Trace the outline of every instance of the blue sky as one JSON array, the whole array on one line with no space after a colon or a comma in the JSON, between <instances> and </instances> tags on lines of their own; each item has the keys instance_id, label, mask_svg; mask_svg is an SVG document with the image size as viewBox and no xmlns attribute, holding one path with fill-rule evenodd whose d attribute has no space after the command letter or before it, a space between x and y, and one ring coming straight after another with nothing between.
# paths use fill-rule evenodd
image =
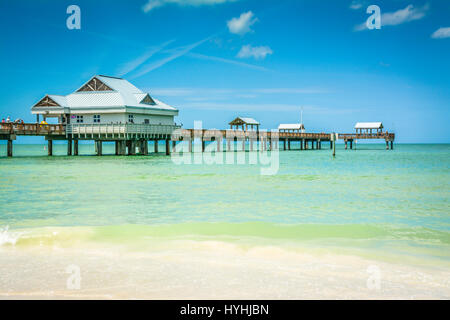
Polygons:
<instances>
[{"instance_id":1,"label":"blue sky","mask_svg":"<svg viewBox=\"0 0 450 320\"><path fill-rule=\"evenodd\" d=\"M301 106L307 131L326 132L351 132L356 121L382 121L387 129L397 132L397 142L450 142L449 112L450 104L450 1L425 0L421 1L403 0L380 1L324 0L271 1L267 0L187 0L93 1L27 1L16 0L0 2L0 60L2 64L0 115L32 121L36 120L30 113L31 106L46 94L69 94L95 74L122 76L161 100L180 109L176 122L192 128L194 120L202 120L206 128L226 128L228 122L238 115L254 117L259 120L264 128L276 128L279 123L299 122ZM361 28L370 15L365 10L374 3L381 8L381 30ZM81 29L67 29L67 6L77 4L81 10Z\"/></svg>"}]
</instances>

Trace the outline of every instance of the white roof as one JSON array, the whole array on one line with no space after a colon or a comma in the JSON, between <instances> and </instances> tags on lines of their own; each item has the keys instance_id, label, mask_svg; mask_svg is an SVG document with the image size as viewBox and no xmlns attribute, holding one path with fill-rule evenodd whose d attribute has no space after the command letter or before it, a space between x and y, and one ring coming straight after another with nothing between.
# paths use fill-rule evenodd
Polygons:
<instances>
[{"instance_id":1,"label":"white roof","mask_svg":"<svg viewBox=\"0 0 450 320\"><path fill-rule=\"evenodd\" d=\"M383 128L382 122L359 122L355 124L355 129L379 129Z\"/></svg>"},{"instance_id":2,"label":"white roof","mask_svg":"<svg viewBox=\"0 0 450 320\"><path fill-rule=\"evenodd\" d=\"M151 98L155 103L150 104L141 102L149 94L142 91L124 79L98 75L96 75L87 82L85 84L90 82L93 78L96 78L113 90L105 91L76 91L66 96L48 95L62 107L75 108L73 109L94 108L122 107L135 107L147 109L153 109L167 111L177 111L177 109L151 97Z\"/></svg>"},{"instance_id":3,"label":"white roof","mask_svg":"<svg viewBox=\"0 0 450 320\"><path fill-rule=\"evenodd\" d=\"M304 129L304 128L303 124L299 123L295 123L297 124L280 124L278 127L279 130L299 130Z\"/></svg>"},{"instance_id":4,"label":"white roof","mask_svg":"<svg viewBox=\"0 0 450 320\"><path fill-rule=\"evenodd\" d=\"M248 124L252 124L259 125L259 122L252 118L244 117L239 117L239 119L240 119L246 123Z\"/></svg>"},{"instance_id":5,"label":"white roof","mask_svg":"<svg viewBox=\"0 0 450 320\"><path fill-rule=\"evenodd\" d=\"M57 95L48 95L49 97L57 103L62 106L66 106L67 105L67 101L65 96Z\"/></svg>"}]
</instances>

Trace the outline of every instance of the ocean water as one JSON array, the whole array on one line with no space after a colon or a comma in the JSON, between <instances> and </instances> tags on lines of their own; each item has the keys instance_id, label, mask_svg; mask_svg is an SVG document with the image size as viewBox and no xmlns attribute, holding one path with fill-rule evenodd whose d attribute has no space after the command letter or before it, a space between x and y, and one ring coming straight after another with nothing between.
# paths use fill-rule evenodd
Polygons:
<instances>
[{"instance_id":1,"label":"ocean water","mask_svg":"<svg viewBox=\"0 0 450 320\"><path fill-rule=\"evenodd\" d=\"M93 145L80 145L80 157L66 157L66 145L54 145L54 157L46 157L45 145L24 145L14 144L14 159L6 158L6 147L0 144L0 297L97 298L396 298L450 298L450 145L395 145L395 149L387 151L383 144L358 144L357 150L345 150L339 144L334 160L326 144L319 150L279 151L279 171L273 175L261 175L259 164L176 164L164 154L126 157L109 156L95 157ZM69 284L73 270L79 270L81 285L74 290ZM112 154L115 146L105 143L103 153Z\"/></svg>"}]
</instances>

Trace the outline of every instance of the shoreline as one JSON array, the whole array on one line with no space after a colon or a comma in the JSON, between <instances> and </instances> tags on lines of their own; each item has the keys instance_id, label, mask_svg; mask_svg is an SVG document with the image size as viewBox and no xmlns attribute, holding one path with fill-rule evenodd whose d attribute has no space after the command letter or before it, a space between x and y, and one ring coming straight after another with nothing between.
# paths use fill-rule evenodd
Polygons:
<instances>
[{"instance_id":1,"label":"shoreline","mask_svg":"<svg viewBox=\"0 0 450 320\"><path fill-rule=\"evenodd\" d=\"M287 239L261 239L257 237L238 237L179 235L140 235L128 241L112 229L93 236L90 227L78 227L64 234L64 228L47 228L45 235L28 242L19 238L18 243L0 247L0 272L3 276L0 286L0 299L194 299L402 299L450 299L450 276L448 260L438 266L428 259L429 265L415 264L401 258L394 262L360 255L324 246L298 243ZM79 267L81 280L80 289L73 290L66 287L72 272L67 271L70 266ZM373 279L379 279L379 288L369 287ZM54 241L44 240L52 235L60 240ZM111 233L113 239L100 237ZM363 247L360 252L367 253L368 249ZM9 266L28 266L13 269Z\"/></svg>"},{"instance_id":2,"label":"shoreline","mask_svg":"<svg viewBox=\"0 0 450 320\"><path fill-rule=\"evenodd\" d=\"M0 299L24 298L29 299L220 299L450 299L450 273L447 268L421 267L385 262L344 254L316 254L295 252L271 245L267 245L244 249L232 243L210 240L206 241L176 240L171 244L157 250L125 251L120 246L114 247L101 246L96 248L76 247L62 249L57 247L31 248L27 250L11 250L0 265L0 271L8 280L0 285ZM66 285L71 275L67 268L74 265L80 266L80 289L68 289ZM8 266L27 264L28 268L9 270ZM369 284L379 279L379 286ZM2 255L9 250L0 249Z\"/></svg>"}]
</instances>

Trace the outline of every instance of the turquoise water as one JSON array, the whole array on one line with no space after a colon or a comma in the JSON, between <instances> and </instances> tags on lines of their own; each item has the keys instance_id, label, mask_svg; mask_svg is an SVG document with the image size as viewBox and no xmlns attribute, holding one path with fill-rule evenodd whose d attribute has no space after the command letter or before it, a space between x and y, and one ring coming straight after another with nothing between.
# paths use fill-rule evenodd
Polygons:
<instances>
[{"instance_id":1,"label":"turquoise water","mask_svg":"<svg viewBox=\"0 0 450 320\"><path fill-rule=\"evenodd\" d=\"M35 261L44 271L81 255L70 251L79 249L90 256L84 261L99 262L88 267L91 273L100 268L98 264L106 258L99 258L97 246L101 245L101 255L117 253L124 245L128 252L139 252L150 260L129 260L126 264L141 265L142 276L136 283L140 283L152 265L156 276L163 278L167 275L152 258L160 249L164 254L163 266L180 257L185 257L173 267L196 265L204 253L220 255L204 259L198 282L204 272L223 275L217 285L232 278L225 269L217 269L219 259L224 264L243 259L247 261L240 272L257 272L262 260L278 254L273 248L296 254L293 260L304 261L300 253L348 255L405 266L439 267L443 274L429 273L435 277L429 291L414 287L418 293L433 292L433 296L449 297L448 286L438 290L436 286L447 281L450 264L450 167L450 145L396 145L394 150L386 151L383 144L358 145L356 150L345 150L339 144L335 160L326 144L322 150L306 151L280 151L278 174L267 176L260 175L260 165L240 164L209 165L205 164L178 165L162 153L157 155L122 157L111 156L95 157L93 145L80 145L80 157L66 157L66 145L54 145L54 157L46 157L45 145L15 145L13 158L6 158L5 144L0 146L0 257L11 259L1 265L12 282L25 279L20 270L7 266L18 265L29 248L34 254L26 260ZM43 248L65 248L64 254L50 263L45 252L38 259L34 249ZM336 298L344 288L354 290L366 280L355 283L343 284L336 289ZM349 275L360 271L361 265L346 260L351 266ZM281 263L278 259L271 260L270 270L279 270ZM104 154L113 154L113 144L104 144ZM30 276L51 283L52 273L46 278L39 274ZM252 252L250 247L262 254L251 259L244 252ZM179 279L180 275L192 271L172 272L173 279ZM322 271L310 277L319 280L327 274ZM422 270L417 274L412 286L424 276ZM266 273L267 281L275 281L277 276ZM311 262L323 267L339 259L333 258L330 263ZM404 297L406 290L391 297ZM230 244L239 248L230 253ZM282 292L284 286L272 285ZM237 288L233 297L241 297ZM162 293L167 288L161 283ZM212 291L204 291L207 297ZM51 251L54 258L57 251Z\"/></svg>"},{"instance_id":2,"label":"turquoise water","mask_svg":"<svg viewBox=\"0 0 450 320\"><path fill-rule=\"evenodd\" d=\"M344 150L339 146L336 159L332 159L330 149L307 151L280 151L279 173L269 176L262 176L258 165L245 164L241 165L177 165L161 153L157 155L128 157L64 156L66 145L54 145L55 153L62 156L46 157L45 145L22 145L16 144L13 159L0 158L0 226L9 226L10 230L41 227L122 226L121 230L138 226L154 226L146 232L159 234L157 226L165 225L163 233L184 235L188 234L213 236L228 235L239 237L286 238L301 241L335 239L342 241L376 239L380 241L406 241L423 246L434 245L433 255L448 259L447 247L450 243L450 224L449 183L450 145L397 145L394 151L384 151L384 145L358 145L358 150ZM80 145L80 154L94 154L93 145ZM104 144L104 154L113 153L113 144ZM3 144L0 155L6 152Z\"/></svg>"}]
</instances>

